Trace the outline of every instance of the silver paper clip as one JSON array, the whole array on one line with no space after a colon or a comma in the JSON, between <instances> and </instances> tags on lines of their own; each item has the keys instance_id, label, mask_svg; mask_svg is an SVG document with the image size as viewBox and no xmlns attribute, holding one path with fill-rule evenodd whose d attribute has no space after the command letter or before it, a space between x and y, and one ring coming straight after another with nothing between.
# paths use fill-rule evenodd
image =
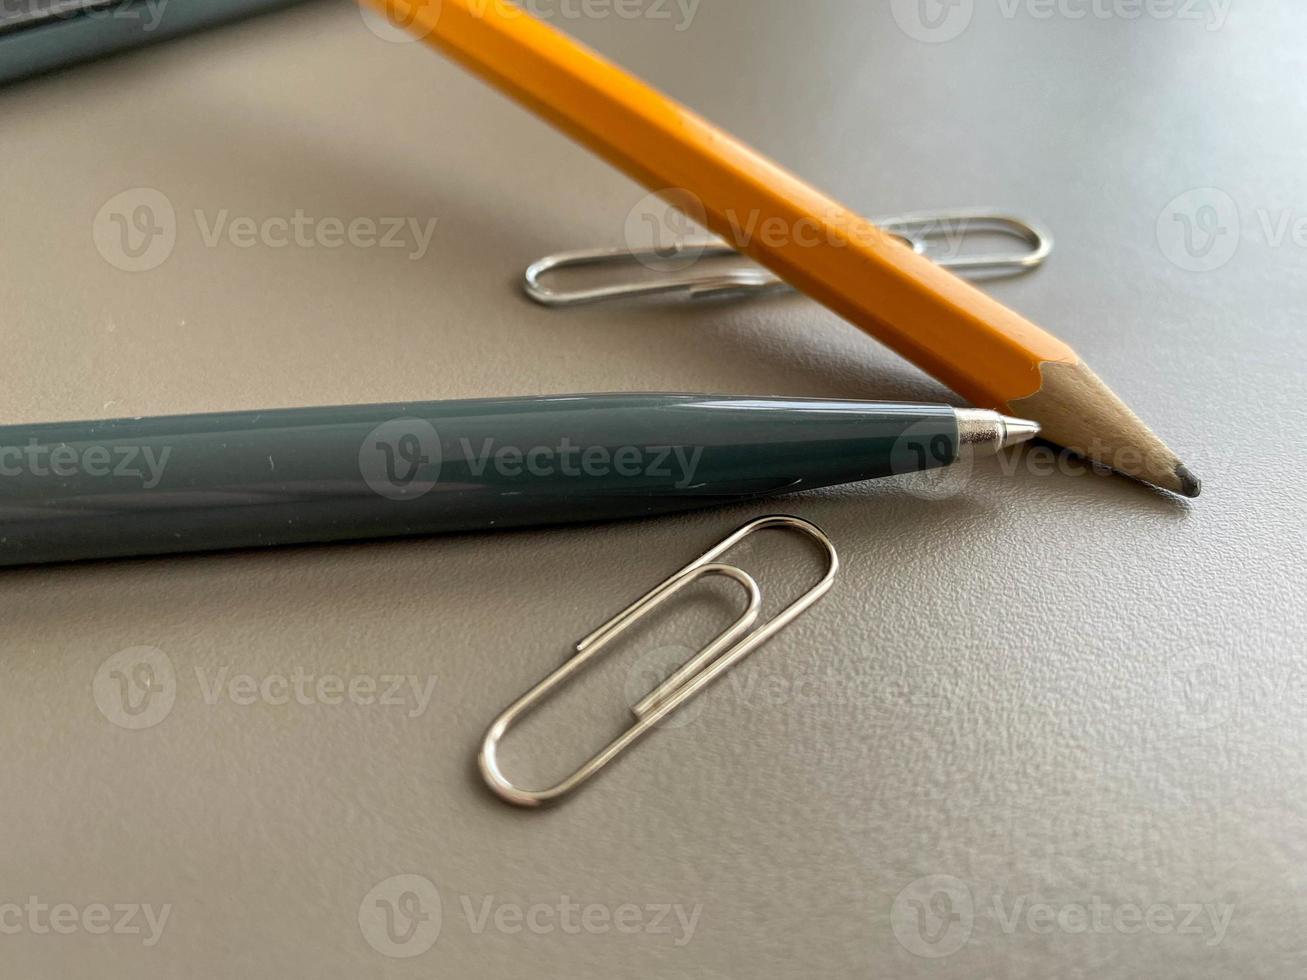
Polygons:
<instances>
[{"instance_id":1,"label":"silver paper clip","mask_svg":"<svg viewBox=\"0 0 1307 980\"><path fill-rule=\"evenodd\" d=\"M721 238L686 239L666 248L609 248L558 253L539 260L525 271L524 287L528 297L546 306L565 307L617 299L684 292L693 298L767 293L792 288L773 273L748 261ZM1052 236L1040 223L986 208L920 212L872 219L877 226L917 252L958 273L977 277L1015 275L1041 266L1055 247ZM645 275L589 288L562 289L549 286L543 280L561 270L606 267L611 268L636 265L644 267ZM1001 235L1016 239L1026 247L1012 251L962 252L964 239L981 235ZM674 260L693 261L738 256L743 264L737 269L658 271L658 264Z\"/></svg>"},{"instance_id":2,"label":"silver paper clip","mask_svg":"<svg viewBox=\"0 0 1307 980\"><path fill-rule=\"evenodd\" d=\"M650 591L577 643L575 655L505 710L488 729L478 759L481 773L492 790L505 802L529 808L555 802L575 791L666 717L794 621L831 589L839 568L839 559L831 540L816 525L792 516L769 516L749 523ZM694 581L711 574L726 577L741 585L747 600L745 611L725 630L632 708L637 722L563 781L546 790L534 791L518 788L502 774L498 761L499 743L509 729L597 656L630 627ZM822 546L827 556L827 572L816 585L767 622L755 628L761 604L761 593L755 579L739 568L716 560L758 530L773 527L791 528L807 534Z\"/></svg>"}]
</instances>

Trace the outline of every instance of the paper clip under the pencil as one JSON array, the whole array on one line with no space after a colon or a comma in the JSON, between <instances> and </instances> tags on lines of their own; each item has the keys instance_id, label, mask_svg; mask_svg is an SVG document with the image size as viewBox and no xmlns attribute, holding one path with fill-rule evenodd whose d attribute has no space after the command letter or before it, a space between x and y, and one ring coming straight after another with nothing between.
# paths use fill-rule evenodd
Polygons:
<instances>
[{"instance_id":1,"label":"paper clip under the pencil","mask_svg":"<svg viewBox=\"0 0 1307 980\"><path fill-rule=\"evenodd\" d=\"M830 590L839 569L839 559L831 540L816 525L792 516L767 516L751 522L651 590L579 642L574 656L506 709L487 731L478 759L481 772L491 789L505 802L524 807L535 807L555 802L575 791L666 717L796 619ZM740 584L747 598L746 610L731 625L632 708L637 722L563 781L546 790L532 791L519 788L502 775L498 761L498 745L509 729L643 617L691 583L707 575L722 575ZM827 555L827 570L821 581L770 620L754 628L761 604L761 593L752 576L737 567L717 562L718 558L757 531L774 526L804 532L819 543Z\"/></svg>"},{"instance_id":2,"label":"paper clip under the pencil","mask_svg":"<svg viewBox=\"0 0 1307 980\"><path fill-rule=\"evenodd\" d=\"M684 240L668 247L643 249L611 248L558 253L534 262L524 274L524 287L528 297L546 306L564 307L617 299L683 292L694 298L764 293L790 288L777 275L746 260L738 269L697 270L691 268L659 273L658 263L738 256L737 250L718 237ZM1039 223L987 208L917 212L872 220L876 225L920 254L957 273L979 277L1013 275L1040 267L1054 250L1053 236ZM561 270L641 265L645 272L636 278L586 288L564 289L548 286L543 279ZM965 239L982 235L1013 237L1026 247L1013 251L963 252Z\"/></svg>"}]
</instances>

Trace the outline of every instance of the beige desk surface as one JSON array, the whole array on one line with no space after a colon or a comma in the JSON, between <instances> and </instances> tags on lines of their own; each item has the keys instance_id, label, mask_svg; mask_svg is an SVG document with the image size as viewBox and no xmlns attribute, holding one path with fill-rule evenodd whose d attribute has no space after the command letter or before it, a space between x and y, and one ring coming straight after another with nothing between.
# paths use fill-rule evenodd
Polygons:
<instances>
[{"instance_id":1,"label":"beige desk surface","mask_svg":"<svg viewBox=\"0 0 1307 980\"><path fill-rule=\"evenodd\" d=\"M852 0L704 0L691 20L556 17L557 21L866 212L992 203L1040 216L1060 236L1045 271L990 288L1073 343L1206 479L1208 494L1191 507L1116 479L1044 474L1040 457L978 465L963 483L932 489L883 482L774 504L821 523L840 546L846 570L827 601L568 806L541 815L510 811L482 790L471 759L485 724L597 623L761 508L604 527L17 571L1 575L0 974L13 978L240 977L1286 977L1303 975L1307 821L1303 451L1307 268L1307 12L1292 3L1187 4L1129 20L1130 6L979 3L961 36L935 45L909 37L913 5ZM642 191L420 46L382 41L347 4L309 7L12 87L0 94L5 170L0 247L4 417L31 420L518 393L642 389L944 400L948 392L804 299L547 312L521 299L514 281L528 261L554 249L616 243ZM599 744L671 648L700 642L725 613L707 598L661 622L512 745L513 771L544 778ZM204 228L220 218L289 216L437 218L430 250L206 245ZM176 249L157 270L128 274L102 258L91 232L103 204L134 187L162 192L177 214ZM142 715L126 715L114 685L138 647L155 648L157 696ZM768 594L795 593L813 569L780 538L756 549ZM161 931L103 922L95 904L170 907ZM393 705L362 703L390 675L414 676ZM337 705L329 677L357 684ZM313 680L280 704L298 670Z\"/></svg>"}]
</instances>

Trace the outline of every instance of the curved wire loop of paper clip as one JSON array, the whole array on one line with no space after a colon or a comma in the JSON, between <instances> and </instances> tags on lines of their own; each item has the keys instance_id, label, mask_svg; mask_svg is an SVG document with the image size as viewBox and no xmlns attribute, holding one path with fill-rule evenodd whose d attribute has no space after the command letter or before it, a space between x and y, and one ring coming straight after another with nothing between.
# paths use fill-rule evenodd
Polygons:
<instances>
[{"instance_id":1,"label":"curved wire loop of paper clip","mask_svg":"<svg viewBox=\"0 0 1307 980\"><path fill-rule=\"evenodd\" d=\"M817 526L793 516L767 516L746 525L651 590L579 642L574 656L507 708L492 724L484 739L478 759L482 774L491 789L504 801L521 807L536 807L558 801L578 789L657 724L799 617L832 588L840 563L832 542ZM691 583L711 574L728 578L741 585L747 599L745 610L731 625L632 708L636 722L564 780L545 790L525 790L505 778L498 761L499 743L514 724L537 707L634 624ZM778 614L761 625L756 625L761 605L761 591L752 576L737 567L716 560L754 532L773 527L788 528L807 534L821 545L828 559L824 578Z\"/></svg>"}]
</instances>

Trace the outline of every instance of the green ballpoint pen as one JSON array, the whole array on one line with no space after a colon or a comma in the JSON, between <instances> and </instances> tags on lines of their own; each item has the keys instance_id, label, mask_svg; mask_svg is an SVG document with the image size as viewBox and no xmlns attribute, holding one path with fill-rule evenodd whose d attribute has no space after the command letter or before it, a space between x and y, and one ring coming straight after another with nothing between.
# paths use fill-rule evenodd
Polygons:
<instances>
[{"instance_id":1,"label":"green ballpoint pen","mask_svg":"<svg viewBox=\"0 0 1307 980\"><path fill-rule=\"evenodd\" d=\"M671 394L556 396L297 409L9 426L0 427L0 566L587 522L662 514L941 467L955 463L964 446L983 454L1034 438L1039 426L992 412L943 406L812 399Z\"/></svg>"}]
</instances>

